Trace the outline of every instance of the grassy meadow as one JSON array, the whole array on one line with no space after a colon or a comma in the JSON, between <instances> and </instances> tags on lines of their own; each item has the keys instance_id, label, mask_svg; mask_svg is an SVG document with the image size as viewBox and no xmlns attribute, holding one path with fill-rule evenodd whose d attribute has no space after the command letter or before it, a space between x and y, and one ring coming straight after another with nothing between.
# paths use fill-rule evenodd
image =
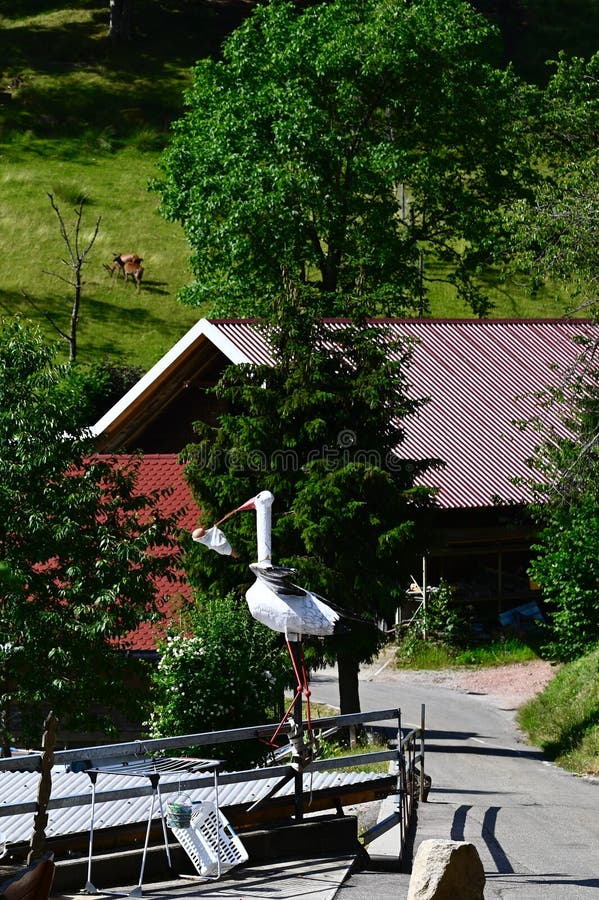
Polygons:
<instances>
[{"instance_id":1,"label":"grassy meadow","mask_svg":"<svg viewBox=\"0 0 599 900\"><path fill-rule=\"evenodd\" d=\"M165 221L158 212L159 196L148 191L148 182L157 175L157 161L168 139L170 123L182 113L184 88L190 83L192 66L199 58L218 51L223 39L252 9L248 0L186 0L162 5L154 0L134 0L134 40L125 48L113 48L108 38L108 0L83 0L73 5L61 0L0 0L0 97L0 245L0 308L3 315L21 314L39 322L51 336L58 338L48 319L64 330L68 327L73 292L59 279L69 274L60 261L66 252L48 196L52 193L69 230L75 225L74 210L80 198L85 197L81 236L84 243L100 219L99 234L84 269L84 284L79 327L79 358L82 362L107 361L147 369L208 309L189 309L178 302L178 290L190 280L188 248L180 226ZM495 317L560 316L563 303L549 293L533 299L523 291L509 292L497 285L491 289ZM109 276L103 266L117 252L136 252L145 259L142 291ZM447 317L472 316L471 311L459 304L451 290L439 284L431 306L432 315Z\"/></svg>"},{"instance_id":2,"label":"grassy meadow","mask_svg":"<svg viewBox=\"0 0 599 900\"><path fill-rule=\"evenodd\" d=\"M60 339L48 319L64 330L68 328L73 291L59 279L70 274L61 262L66 250L48 194L53 194L70 235L75 224L75 207L84 196L81 242L85 246L100 218L99 234L86 263L79 329L79 358L83 363L102 360L148 369L206 310L186 308L177 301L178 290L190 280L188 247L180 227L163 219L158 212L159 196L148 191L148 182L158 174L157 161L168 138L170 124L183 110L183 91L190 82L193 62L220 46L223 37L240 19L240 13L184 0L171 10L146 0L135 0L136 36L130 47L114 50L108 39L108 0L83 0L75 6L59 0L23 0L18 4L0 0L0 90L5 92L5 102L0 108L0 245L0 310L3 315L21 314L40 322L50 337ZM136 252L145 259L142 290L109 275L103 267L118 252Z\"/></svg>"},{"instance_id":3,"label":"grassy meadow","mask_svg":"<svg viewBox=\"0 0 599 900\"><path fill-rule=\"evenodd\" d=\"M180 228L163 220L156 210L156 196L148 194L145 185L153 171L154 160L126 150L113 156L84 162L49 160L41 165L31 158L9 163L0 159L0 179L4 209L0 219L0 243L10 249L0 268L0 303L3 314L19 313L43 321L41 311L48 313L59 326L68 331L71 290L57 276L70 274L60 261L66 255L57 217L46 194L52 193L68 229L75 225L74 209L80 194L86 195L81 230L82 243L87 244L99 217L101 226L84 271L84 284L79 329L80 359L88 361L106 358L145 368L162 355L198 318L199 311L182 306L177 300L177 292L188 277L187 246ZM144 277L140 292L135 285L107 272L103 267L117 252L136 252L143 257ZM20 209L19 216L6 215L7 209ZM35 247L35 266L30 262Z\"/></svg>"}]
</instances>

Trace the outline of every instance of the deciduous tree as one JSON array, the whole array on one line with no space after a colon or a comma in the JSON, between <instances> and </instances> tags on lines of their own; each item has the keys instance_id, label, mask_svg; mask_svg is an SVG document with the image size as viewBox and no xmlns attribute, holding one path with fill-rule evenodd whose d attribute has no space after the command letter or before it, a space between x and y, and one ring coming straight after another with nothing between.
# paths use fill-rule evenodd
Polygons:
<instances>
[{"instance_id":1,"label":"deciduous tree","mask_svg":"<svg viewBox=\"0 0 599 900\"><path fill-rule=\"evenodd\" d=\"M307 284L317 287L322 311L329 315L353 315L347 299L357 294L368 302L371 313L398 314L426 312L430 279L446 279L477 314L489 308L476 276L480 266L491 261L502 229L501 207L520 194L526 179L526 91L510 70L493 66L498 34L467 3L444 0L338 0L304 8L287 0L275 0L258 8L225 42L222 59L199 61L187 99L187 113L175 126L173 139L162 160L163 177L156 182L165 216L182 224L191 248L195 282L182 293L185 303L208 304L220 315L267 315L286 278L298 287Z\"/></svg>"},{"instance_id":2,"label":"deciduous tree","mask_svg":"<svg viewBox=\"0 0 599 900\"><path fill-rule=\"evenodd\" d=\"M45 713L50 707L61 720L61 728L82 728L93 723L111 728L110 712L127 702L122 680L130 667L125 656L127 634L142 621L157 617L155 577L169 574L175 558L171 535L174 522L159 511L160 493L145 495L138 489L138 465L117 466L93 456L93 446L82 427L82 399L69 365L59 366L37 330L11 320L0 329L0 557L5 567L0 589L0 684L3 746L6 754L12 729L11 710L18 706L24 740L38 741ZM98 704L107 704L107 716L93 717Z\"/></svg>"},{"instance_id":3,"label":"deciduous tree","mask_svg":"<svg viewBox=\"0 0 599 900\"><path fill-rule=\"evenodd\" d=\"M563 290L569 312L584 310L595 316L599 279L599 256L597 234L599 229L598 190L599 177L597 147L599 112L599 53L587 60L577 57L569 57L562 53L554 65L553 74L546 88L540 95L535 137L534 158L541 174L532 197L515 203L509 211L507 227L512 236L508 246L512 267L520 275L524 272L531 276L533 287L548 282Z\"/></svg>"},{"instance_id":4,"label":"deciduous tree","mask_svg":"<svg viewBox=\"0 0 599 900\"><path fill-rule=\"evenodd\" d=\"M532 483L536 502L533 511L540 526L540 537L533 549L536 553L530 572L542 589L550 620L549 652L557 659L570 660L589 651L599 640L599 595L597 591L599 572L596 549L599 536L599 405L599 372L595 364L589 364L587 359L564 383L564 387L551 402L560 402L564 411L564 429L546 437L539 447L533 464L538 478Z\"/></svg>"},{"instance_id":5,"label":"deciduous tree","mask_svg":"<svg viewBox=\"0 0 599 900\"><path fill-rule=\"evenodd\" d=\"M77 358L78 348L77 340L79 319L83 285L83 267L98 235L101 217L97 217L93 231L85 244L82 244L81 228L86 197L80 197L75 212L75 224L70 234L67 228L63 215L52 194L48 194L50 202L58 220L60 233L66 250L67 258L60 259L64 267L70 271L68 275L60 275L54 272L45 272L45 274L53 276L69 286L73 290L70 318L68 331L63 330L57 323L55 317L44 310L40 310L52 327L69 345L69 360L74 363ZM30 304L38 311L38 306L26 292L24 295Z\"/></svg>"}]
</instances>

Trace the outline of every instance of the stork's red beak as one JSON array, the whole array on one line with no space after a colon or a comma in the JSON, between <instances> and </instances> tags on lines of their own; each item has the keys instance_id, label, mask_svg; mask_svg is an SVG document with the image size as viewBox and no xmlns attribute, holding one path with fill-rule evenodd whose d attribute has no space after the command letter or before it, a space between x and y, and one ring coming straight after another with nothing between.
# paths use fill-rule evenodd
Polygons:
<instances>
[{"instance_id":1,"label":"stork's red beak","mask_svg":"<svg viewBox=\"0 0 599 900\"><path fill-rule=\"evenodd\" d=\"M255 496L237 508L234 512L244 511L246 510L255 509Z\"/></svg>"}]
</instances>

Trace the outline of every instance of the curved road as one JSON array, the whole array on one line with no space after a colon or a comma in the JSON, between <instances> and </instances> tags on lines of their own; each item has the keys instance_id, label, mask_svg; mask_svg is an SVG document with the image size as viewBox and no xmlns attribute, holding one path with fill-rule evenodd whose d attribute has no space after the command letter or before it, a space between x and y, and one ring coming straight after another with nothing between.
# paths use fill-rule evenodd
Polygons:
<instances>
[{"instance_id":1,"label":"curved road","mask_svg":"<svg viewBox=\"0 0 599 900\"><path fill-rule=\"evenodd\" d=\"M599 900L599 781L576 778L545 760L541 752L521 741L514 723L514 709L502 708L486 696L462 693L446 687L385 680L385 672L359 684L363 711L401 707L403 725L419 724L421 704L426 704L426 771L433 779L428 803L420 806L416 846L423 837L441 837L474 842L482 859L486 875L485 900ZM337 679L329 674L315 673L311 679L312 699L339 706Z\"/></svg>"}]
</instances>

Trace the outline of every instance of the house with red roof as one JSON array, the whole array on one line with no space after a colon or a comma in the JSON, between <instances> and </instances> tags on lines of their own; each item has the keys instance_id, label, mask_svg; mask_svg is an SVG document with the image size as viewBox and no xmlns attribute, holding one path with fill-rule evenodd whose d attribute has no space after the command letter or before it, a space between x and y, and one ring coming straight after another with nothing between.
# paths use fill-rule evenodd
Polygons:
<instances>
[{"instance_id":1,"label":"house with red roof","mask_svg":"<svg viewBox=\"0 0 599 900\"><path fill-rule=\"evenodd\" d=\"M443 578L460 589L464 599L482 604L495 615L535 596L527 574L533 530L525 509L530 496L520 480L530 474L527 462L540 438L537 429L521 429L521 423L536 417L545 428L563 428L557 409L539 404L537 393L550 387L575 363L580 353L580 338L597 338L597 327L585 320L479 320L389 319L371 321L374 328L380 323L412 344L413 354L407 374L411 395L430 398L405 424L406 435L400 451L405 458L441 458L446 465L421 475L420 483L436 488L437 526L421 572L412 573L432 585ZM128 453L140 450L148 454L144 488L155 478L175 489L178 506L183 499L190 513L183 527L194 528L198 518L177 455L194 438L193 421L216 422L221 408L208 391L230 363L274 364L272 349L257 321L244 319L200 320L92 427L97 449L100 453ZM326 320L332 335L347 324L340 320ZM140 631L138 649L153 636Z\"/></svg>"}]
</instances>

